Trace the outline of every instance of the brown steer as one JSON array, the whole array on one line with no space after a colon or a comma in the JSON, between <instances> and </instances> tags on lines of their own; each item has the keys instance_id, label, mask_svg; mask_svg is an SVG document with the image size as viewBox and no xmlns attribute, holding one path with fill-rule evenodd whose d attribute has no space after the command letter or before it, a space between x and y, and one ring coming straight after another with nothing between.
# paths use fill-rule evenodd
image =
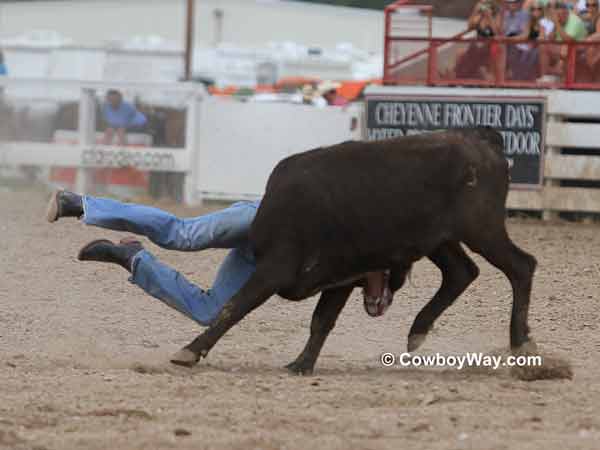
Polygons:
<instances>
[{"instance_id":1,"label":"brown steer","mask_svg":"<svg viewBox=\"0 0 600 450\"><path fill-rule=\"evenodd\" d=\"M357 282L366 272L390 269L390 287L393 292L400 288L411 265L426 256L439 268L443 276L441 287L415 318L408 337L408 350L413 351L422 343L434 322L479 274L478 268L461 247L462 242L508 276L513 290L510 342L513 352L531 350L534 345L528 336L528 313L533 274L536 266L536 259L519 248L510 239L505 228L505 204L509 182L509 173L501 135L490 128L458 131L445 131L375 142L347 142L294 155L281 161L270 176L264 197L252 226L250 237L256 255L257 269L245 285L226 305L211 327L172 358L173 363L190 366L205 356L222 336L247 314L275 294L291 300L301 300L322 291L312 319L309 339L303 351L287 368L296 373L311 373L324 342Z\"/></svg>"}]
</instances>

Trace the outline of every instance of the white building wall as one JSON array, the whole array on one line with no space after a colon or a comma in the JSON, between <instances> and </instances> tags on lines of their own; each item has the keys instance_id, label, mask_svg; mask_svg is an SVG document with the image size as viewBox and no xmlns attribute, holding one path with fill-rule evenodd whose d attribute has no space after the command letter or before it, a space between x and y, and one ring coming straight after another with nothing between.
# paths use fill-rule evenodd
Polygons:
<instances>
[{"instance_id":1,"label":"white building wall","mask_svg":"<svg viewBox=\"0 0 600 450\"><path fill-rule=\"evenodd\" d=\"M309 46L331 48L341 42L348 42L366 51L380 53L383 46L383 12L353 8L348 8L278 0L196 0L195 29L197 46L212 46L216 33L214 11L218 9L223 11L222 41L246 46L261 46L271 41L293 41ZM31 29L51 29L73 39L78 45L99 46L109 40L130 38L135 35L158 35L184 45L185 0L84 0L64 1L35 1L23 3L0 3L0 37L22 34Z\"/></svg>"},{"instance_id":2,"label":"white building wall","mask_svg":"<svg viewBox=\"0 0 600 450\"><path fill-rule=\"evenodd\" d=\"M358 126L362 109L360 104L348 108L328 107L321 109L310 106L278 103L244 103L212 97L207 97L203 102L198 125L199 138L198 147L198 190L203 198L232 200L239 199L254 199L262 196L271 171L280 160L295 153L352 139L359 139L361 134L360 125L352 130L353 118Z\"/></svg>"}]
</instances>

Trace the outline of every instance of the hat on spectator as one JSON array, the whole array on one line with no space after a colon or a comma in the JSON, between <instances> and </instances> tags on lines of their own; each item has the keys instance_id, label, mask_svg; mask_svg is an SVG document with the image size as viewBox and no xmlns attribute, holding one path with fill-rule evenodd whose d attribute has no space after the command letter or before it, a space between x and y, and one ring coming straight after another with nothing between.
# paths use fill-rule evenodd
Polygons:
<instances>
[{"instance_id":1,"label":"hat on spectator","mask_svg":"<svg viewBox=\"0 0 600 450\"><path fill-rule=\"evenodd\" d=\"M321 95L325 94L329 92L337 90L341 85L341 84L336 82L330 81L323 81L323 82L319 84L317 88L317 92Z\"/></svg>"}]
</instances>

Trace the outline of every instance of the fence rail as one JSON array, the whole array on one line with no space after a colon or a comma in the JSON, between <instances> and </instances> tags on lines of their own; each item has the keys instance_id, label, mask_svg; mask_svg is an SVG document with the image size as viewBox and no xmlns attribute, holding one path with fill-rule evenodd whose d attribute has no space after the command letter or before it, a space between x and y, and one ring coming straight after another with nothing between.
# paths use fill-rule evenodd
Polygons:
<instances>
[{"instance_id":1,"label":"fence rail","mask_svg":"<svg viewBox=\"0 0 600 450\"><path fill-rule=\"evenodd\" d=\"M86 83L62 81L0 79L0 86L6 86L7 99L11 100L11 88L28 88L43 95L44 87L52 89L55 85L77 90L78 104L68 97L70 127L45 126L45 138L38 142L31 138L0 140L0 169L6 166L12 171L15 166L33 166L34 171L63 186L70 186L78 192L90 192L89 186L130 198L129 192L123 193L130 185L134 196L148 185L146 192L152 193L151 181L177 184L178 189L184 179L183 202L197 205L202 199L230 201L260 197L272 168L282 159L295 153L360 137L361 110L359 106L317 108L313 106L293 103L238 101L205 95L204 90L196 85L117 83ZM178 122L177 134L185 135L170 149L163 145L149 146L152 136L128 134L129 147L99 145L97 125L98 94L113 88L143 93L144 97L162 92L180 92L185 100L185 118ZM29 104L24 100L26 108L37 103L34 96ZM122 181L131 173L129 186ZM52 169L37 170L38 166Z\"/></svg>"},{"instance_id":2,"label":"fence rail","mask_svg":"<svg viewBox=\"0 0 600 450\"><path fill-rule=\"evenodd\" d=\"M464 86L504 88L523 88L600 89L600 62L592 62L600 52L600 41L563 42L546 40L540 41L510 38L481 38L467 37L469 30L455 36L446 38L432 38L402 35L390 36L386 37L383 76L384 84L393 85ZM542 59L549 63L544 66L550 66L550 60L560 64L561 69L555 68L553 73L546 73L547 67L542 68ZM397 52L408 46L415 46L421 49L407 56ZM553 75L554 79L544 79L543 75ZM562 57L555 56L562 52Z\"/></svg>"},{"instance_id":3,"label":"fence rail","mask_svg":"<svg viewBox=\"0 0 600 450\"><path fill-rule=\"evenodd\" d=\"M57 168L64 167L77 168L74 188L79 192L89 192L92 177L91 168L121 169L126 168L140 171L163 172L178 172L184 175L183 199L188 205L201 202L197 189L197 166L198 133L196 129L200 111L200 104L206 93L201 85L186 83L161 83L95 82L66 80L28 79L0 77L0 87L2 91L3 105L10 105L10 101L15 99L14 90L22 92L31 89L33 95L24 101L36 102L41 99L47 101L49 97L57 104L72 102L72 91L78 94L78 113L75 137L75 141L71 143L49 142L33 142L29 140L0 139L0 166L21 166L26 165ZM124 92L132 91L147 96L158 94L167 97L174 94L180 94L179 102L183 102L186 111L185 146L180 148L136 147L97 144L96 118L97 108L97 95L110 89L118 89ZM55 96L48 96L46 92L56 91ZM65 96L64 88L70 93Z\"/></svg>"},{"instance_id":4,"label":"fence rail","mask_svg":"<svg viewBox=\"0 0 600 450\"><path fill-rule=\"evenodd\" d=\"M125 147L104 145L94 145L86 146L50 143L26 142L10 142L0 143L0 166L8 166L33 165L52 167L109 168L123 168L128 167L143 171L187 172L187 156L184 151L175 151L171 148L159 148L129 149Z\"/></svg>"}]
</instances>

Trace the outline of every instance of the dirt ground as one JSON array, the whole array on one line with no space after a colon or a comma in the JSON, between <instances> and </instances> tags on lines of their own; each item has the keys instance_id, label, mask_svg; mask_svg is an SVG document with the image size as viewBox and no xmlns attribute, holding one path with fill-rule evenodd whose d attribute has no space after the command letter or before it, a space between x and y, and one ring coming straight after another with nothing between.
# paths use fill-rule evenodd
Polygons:
<instances>
[{"instance_id":1,"label":"dirt ground","mask_svg":"<svg viewBox=\"0 0 600 450\"><path fill-rule=\"evenodd\" d=\"M403 353L411 321L440 284L438 270L428 262L418 263L409 284L396 294L395 302L385 316L374 320L366 315L356 290L326 344L313 377L291 376L282 367L300 352L307 337L314 299L295 304L274 297L223 338L207 358L191 370L170 365L168 358L202 329L129 283L121 267L75 261L79 247L98 237L119 238L117 233L87 227L71 219L51 225L43 221L46 193L37 190L17 191L0 186L0 437L0 448L48 450L115 449L445 449L520 449L600 449L600 360L599 309L600 235L598 226L564 223L544 224L537 221L509 221L509 232L515 241L539 259L530 312L531 331L541 349L567 359L573 366L574 380L524 382L511 377L510 370L382 367L379 360L381 352ZM476 256L482 275L440 320L419 353L454 355L469 352L497 353L507 348L511 297L508 281L496 270ZM173 253L148 245L153 252L203 286L209 286L224 252ZM187 216L202 212L171 208L166 208Z\"/></svg>"}]
</instances>

